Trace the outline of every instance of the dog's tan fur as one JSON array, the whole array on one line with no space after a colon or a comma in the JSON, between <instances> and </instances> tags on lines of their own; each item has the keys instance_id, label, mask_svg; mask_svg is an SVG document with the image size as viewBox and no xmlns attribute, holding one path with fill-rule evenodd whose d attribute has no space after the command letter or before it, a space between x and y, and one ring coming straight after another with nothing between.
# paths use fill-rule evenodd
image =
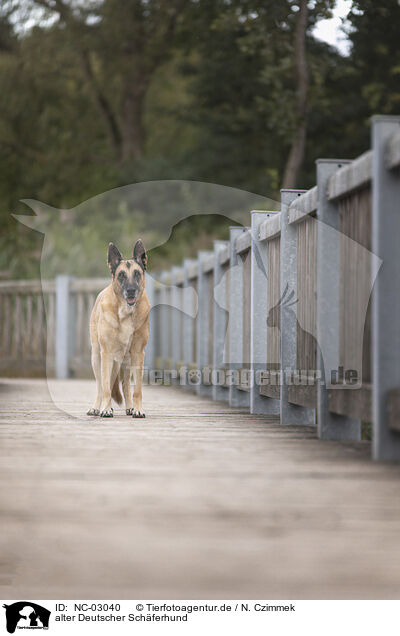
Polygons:
<instances>
[{"instance_id":1,"label":"dog's tan fur","mask_svg":"<svg viewBox=\"0 0 400 636\"><path fill-rule=\"evenodd\" d=\"M120 404L122 400L118 382L121 380L127 415L135 417L145 417L142 407L142 382L145 347L148 341L150 305L145 290L145 271L147 264L147 257L142 243L139 239L134 247L132 260L124 260L115 246L110 242L108 254L108 264L113 276L111 284L100 292L96 300L90 319L90 334L92 349L92 365L97 385L97 393L93 408L88 411L88 415L99 415L103 417L113 417L111 398ZM134 306L129 306L119 280L121 276L128 284L137 284L137 294ZM130 386L130 378L133 370L134 384L133 401Z\"/></svg>"}]
</instances>

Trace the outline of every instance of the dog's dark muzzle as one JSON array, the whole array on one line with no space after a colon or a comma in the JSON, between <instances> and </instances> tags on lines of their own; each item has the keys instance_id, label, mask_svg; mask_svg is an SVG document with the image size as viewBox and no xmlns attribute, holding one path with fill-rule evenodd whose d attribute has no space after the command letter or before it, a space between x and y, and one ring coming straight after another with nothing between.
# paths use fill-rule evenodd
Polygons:
<instances>
[{"instance_id":1,"label":"dog's dark muzzle","mask_svg":"<svg viewBox=\"0 0 400 636\"><path fill-rule=\"evenodd\" d=\"M136 301L138 290L135 288L129 288L127 289L126 290L125 297L128 304L129 305L134 305Z\"/></svg>"}]
</instances>

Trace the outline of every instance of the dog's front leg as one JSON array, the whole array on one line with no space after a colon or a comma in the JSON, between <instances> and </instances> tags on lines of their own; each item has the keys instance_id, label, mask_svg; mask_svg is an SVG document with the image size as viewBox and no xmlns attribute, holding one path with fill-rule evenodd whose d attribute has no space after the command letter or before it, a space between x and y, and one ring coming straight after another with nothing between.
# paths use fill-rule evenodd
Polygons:
<instances>
[{"instance_id":1,"label":"dog's front leg","mask_svg":"<svg viewBox=\"0 0 400 636\"><path fill-rule=\"evenodd\" d=\"M133 405L130 382L131 370L130 365L123 364L121 368L121 375L123 394L125 402L126 414L131 416L133 413Z\"/></svg>"},{"instance_id":2,"label":"dog's front leg","mask_svg":"<svg viewBox=\"0 0 400 636\"><path fill-rule=\"evenodd\" d=\"M100 413L102 394L101 371L101 358L99 345L96 343L92 343L92 351L91 358L92 366L96 381L96 396L95 401L93 406L87 413L87 415L98 416Z\"/></svg>"},{"instance_id":3,"label":"dog's front leg","mask_svg":"<svg viewBox=\"0 0 400 636\"><path fill-rule=\"evenodd\" d=\"M101 417L113 417L113 410L111 406L111 399L112 379L113 367L114 363L113 356L103 350L101 354L101 371L102 393L101 411L100 414Z\"/></svg>"},{"instance_id":4,"label":"dog's front leg","mask_svg":"<svg viewBox=\"0 0 400 636\"><path fill-rule=\"evenodd\" d=\"M134 385L133 402L134 400L133 417L145 418L145 414L142 410L142 380L143 376L144 356L144 350L140 351L133 351L132 360L134 371Z\"/></svg>"}]
</instances>

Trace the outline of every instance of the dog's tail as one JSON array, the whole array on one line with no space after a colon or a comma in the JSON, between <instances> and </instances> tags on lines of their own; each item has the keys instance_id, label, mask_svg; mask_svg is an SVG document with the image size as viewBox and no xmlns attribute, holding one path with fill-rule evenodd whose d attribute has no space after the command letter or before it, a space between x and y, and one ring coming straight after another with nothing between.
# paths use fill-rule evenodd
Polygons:
<instances>
[{"instance_id":1,"label":"dog's tail","mask_svg":"<svg viewBox=\"0 0 400 636\"><path fill-rule=\"evenodd\" d=\"M112 397L118 405L121 405L122 401L122 396L120 390L120 374L118 373L112 389Z\"/></svg>"}]
</instances>

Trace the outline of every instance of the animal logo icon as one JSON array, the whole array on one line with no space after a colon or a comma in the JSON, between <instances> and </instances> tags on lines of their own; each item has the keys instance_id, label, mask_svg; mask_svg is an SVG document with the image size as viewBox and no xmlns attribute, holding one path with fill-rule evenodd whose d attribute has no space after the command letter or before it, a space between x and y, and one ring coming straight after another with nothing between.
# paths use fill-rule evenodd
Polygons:
<instances>
[{"instance_id":1,"label":"animal logo icon","mask_svg":"<svg viewBox=\"0 0 400 636\"><path fill-rule=\"evenodd\" d=\"M51 612L47 609L37 604L30 601L19 601L9 605L5 604L3 606L6 611L6 626L8 633L13 634L17 628L22 629L48 629Z\"/></svg>"},{"instance_id":2,"label":"animal logo icon","mask_svg":"<svg viewBox=\"0 0 400 636\"><path fill-rule=\"evenodd\" d=\"M280 331L281 312L281 308L288 308L295 305L299 302L298 298L294 299L295 294L295 290L291 290L288 294L289 287L288 283L287 283L283 293L280 298L278 302L269 310L267 318L267 326L271 328L278 328Z\"/></svg>"}]
</instances>

